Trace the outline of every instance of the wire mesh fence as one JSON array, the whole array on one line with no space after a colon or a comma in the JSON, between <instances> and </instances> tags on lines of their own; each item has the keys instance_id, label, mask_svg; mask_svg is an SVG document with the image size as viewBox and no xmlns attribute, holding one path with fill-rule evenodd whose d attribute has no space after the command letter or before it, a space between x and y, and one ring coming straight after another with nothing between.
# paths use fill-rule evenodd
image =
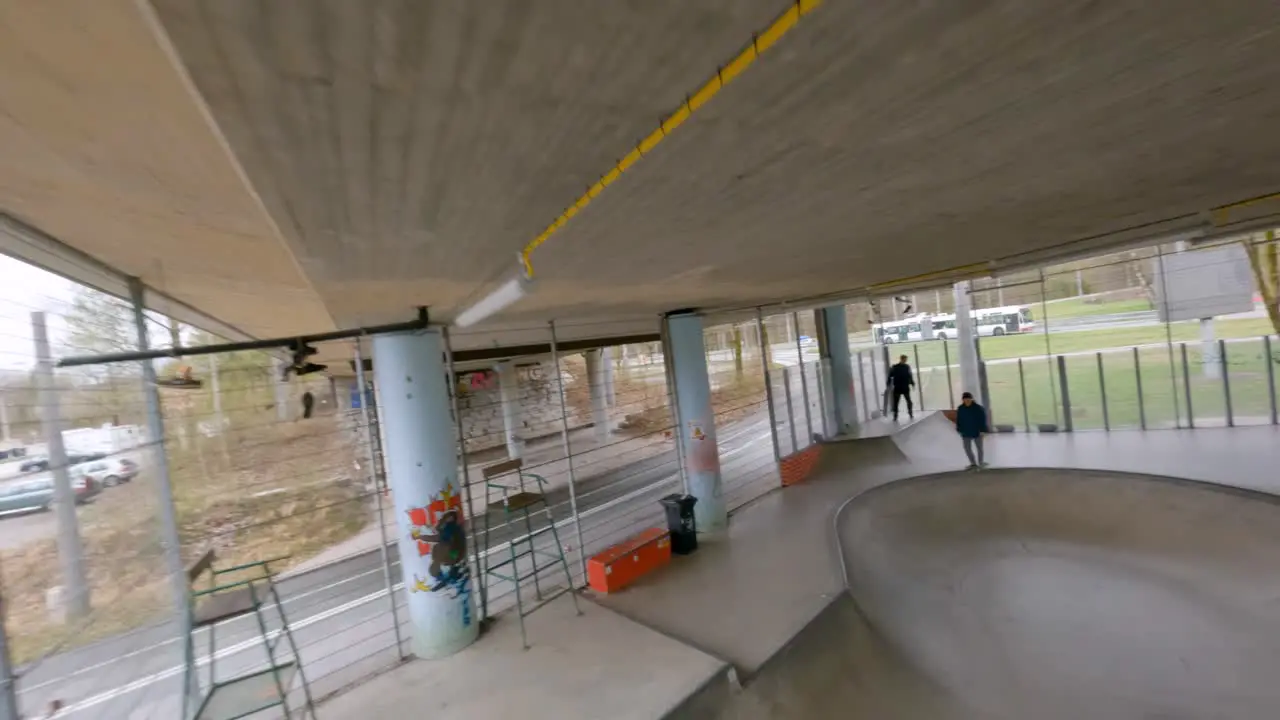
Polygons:
<instances>
[{"instance_id":1,"label":"wire mesh fence","mask_svg":"<svg viewBox=\"0 0 1280 720\"><path fill-rule=\"evenodd\" d=\"M728 510L732 512L760 496L780 486L770 433L770 418L765 371L768 363L761 340L762 335L758 323L748 322L714 326L704 329L704 342L709 349L709 372L723 492Z\"/></svg>"},{"instance_id":2,"label":"wire mesh fence","mask_svg":"<svg viewBox=\"0 0 1280 720\"><path fill-rule=\"evenodd\" d=\"M34 716L56 707L79 718L168 718L178 711L185 668L183 622L167 563L165 483L171 492L183 565L212 550L226 566L275 557L281 598L313 696L323 698L409 656L410 622L397 545L409 529L395 509L384 465L379 389L370 374L283 376L281 359L258 351L154 362L159 382L152 386L140 361L55 369L53 358L137 349L134 310L126 302L50 281L50 295L0 301L4 367L0 369L0 570L10 647L22 712ZM1275 316L1256 276L1253 297L1180 290L1196 267L1237 270L1272 240L1252 237L1233 251L1222 246L1150 248L1037 271L974 281L970 290L987 397L995 423L1017 430L1111 430L1275 424ZM660 498L685 490L667 364L659 342L563 350L550 326L526 329L558 349L500 361L458 362L448 378L458 439L458 475L471 534L470 561L483 620L525 603L585 584L586 559L644 528L665 525ZM730 512L781 486L777 461L833 433L831 363L821 355L811 313L783 313L704 328L704 338L723 489ZM869 423L885 416L889 365L903 354L914 369L916 410L950 409L965 390L954 323L954 291L950 289L855 302L846 309L856 420ZM265 667L257 621L243 616L192 633L196 667L230 674ZM546 507L528 518L506 514L487 469L515 457L546 499ZM142 318L153 345L204 345L220 339L147 312ZM513 562L520 584L488 576L493 564L511 556L512 541L533 535L532 547L564 558L563 565L523 556ZM338 348L362 370L372 351L367 342ZM158 395L163 433L154 437L148 423L148 396ZM610 327L571 327L574 337L610 336ZM1225 309L1209 318L1194 317L1196 307Z\"/></svg>"}]
</instances>

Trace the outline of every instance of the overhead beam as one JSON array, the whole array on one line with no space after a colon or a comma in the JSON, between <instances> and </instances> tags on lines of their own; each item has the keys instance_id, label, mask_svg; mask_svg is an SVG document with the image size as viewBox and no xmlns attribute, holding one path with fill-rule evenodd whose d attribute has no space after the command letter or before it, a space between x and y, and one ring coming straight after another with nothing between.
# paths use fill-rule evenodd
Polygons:
<instances>
[{"instance_id":1,"label":"overhead beam","mask_svg":"<svg viewBox=\"0 0 1280 720\"><path fill-rule=\"evenodd\" d=\"M453 355L455 364L482 362L493 362L522 357L548 355L551 351L550 342L544 343L454 351ZM623 345L656 342L660 342L660 336L657 332L632 335L570 340L563 342L557 342L557 349L561 354ZM371 372L373 367L371 358L364 358L365 372ZM356 369L355 361L349 361L353 374Z\"/></svg>"},{"instance_id":2,"label":"overhead beam","mask_svg":"<svg viewBox=\"0 0 1280 720\"><path fill-rule=\"evenodd\" d=\"M340 330L316 334L188 347L180 346L165 349L67 357L57 361L57 367L68 367L138 361L256 350L286 349L298 350L305 346L312 346L319 343L353 339L373 335L408 332L425 329L430 325L425 307L421 308L417 320L400 323Z\"/></svg>"}]
</instances>

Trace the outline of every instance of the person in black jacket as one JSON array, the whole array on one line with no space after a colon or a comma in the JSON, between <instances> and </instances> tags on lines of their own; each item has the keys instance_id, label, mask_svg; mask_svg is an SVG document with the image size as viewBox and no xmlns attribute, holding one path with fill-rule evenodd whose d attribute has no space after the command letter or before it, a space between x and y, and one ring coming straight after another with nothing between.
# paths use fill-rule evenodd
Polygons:
<instances>
[{"instance_id":1,"label":"person in black jacket","mask_svg":"<svg viewBox=\"0 0 1280 720\"><path fill-rule=\"evenodd\" d=\"M985 461L982 435L990 432L986 411L983 406L975 402L972 394L968 392L963 392L961 405L957 407L955 421L957 432L962 438L965 452L969 460L968 469L978 469L988 465ZM974 453L976 447L976 458Z\"/></svg>"},{"instance_id":2,"label":"person in black jacket","mask_svg":"<svg viewBox=\"0 0 1280 720\"><path fill-rule=\"evenodd\" d=\"M888 386L892 391L891 406L894 420L897 421L899 416L899 400L904 396L906 400L909 418L914 419L914 410L911 395L911 390L915 385L913 374L906 355L901 355L897 364L891 367L888 373Z\"/></svg>"}]
</instances>

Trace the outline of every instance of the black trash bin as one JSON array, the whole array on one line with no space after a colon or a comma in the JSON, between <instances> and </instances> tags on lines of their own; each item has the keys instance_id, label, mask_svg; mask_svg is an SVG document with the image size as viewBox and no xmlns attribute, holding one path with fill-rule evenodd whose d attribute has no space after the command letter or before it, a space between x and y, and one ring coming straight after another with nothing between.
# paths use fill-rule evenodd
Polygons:
<instances>
[{"instance_id":1,"label":"black trash bin","mask_svg":"<svg viewBox=\"0 0 1280 720\"><path fill-rule=\"evenodd\" d=\"M664 508L670 533L672 553L686 555L691 553L697 549L696 524L694 513L694 507L698 499L691 495L672 494L662 498L661 502Z\"/></svg>"}]
</instances>

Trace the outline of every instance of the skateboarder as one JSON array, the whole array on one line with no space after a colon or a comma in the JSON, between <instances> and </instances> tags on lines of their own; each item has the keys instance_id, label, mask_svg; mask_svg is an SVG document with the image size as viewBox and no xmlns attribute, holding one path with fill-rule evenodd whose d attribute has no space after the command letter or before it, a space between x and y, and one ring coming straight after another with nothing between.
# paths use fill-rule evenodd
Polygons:
<instances>
[{"instance_id":1,"label":"skateboarder","mask_svg":"<svg viewBox=\"0 0 1280 720\"><path fill-rule=\"evenodd\" d=\"M909 418L913 419L914 413L911 391L915 384L913 374L906 355L901 355L898 363L891 367L888 373L887 383L888 389L892 391L891 403L893 418L897 422L899 415L899 402L901 397L906 399Z\"/></svg>"},{"instance_id":2,"label":"skateboarder","mask_svg":"<svg viewBox=\"0 0 1280 720\"><path fill-rule=\"evenodd\" d=\"M988 465L984 460L983 440L982 435L989 432L986 412L984 407L974 401L972 394L965 391L962 395L962 403L956 410L955 422L956 428L962 439L965 452L969 460L968 469L975 469ZM974 450L976 445L976 459Z\"/></svg>"}]
</instances>

